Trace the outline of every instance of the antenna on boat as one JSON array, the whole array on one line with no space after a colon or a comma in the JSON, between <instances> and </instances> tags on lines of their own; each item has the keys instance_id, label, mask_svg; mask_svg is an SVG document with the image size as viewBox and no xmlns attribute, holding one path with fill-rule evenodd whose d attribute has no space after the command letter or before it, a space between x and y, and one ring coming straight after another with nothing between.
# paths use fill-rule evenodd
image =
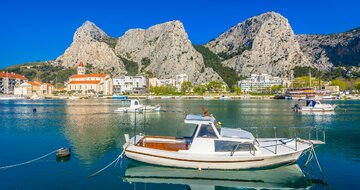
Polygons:
<instances>
[{"instance_id":1,"label":"antenna on boat","mask_svg":"<svg viewBox=\"0 0 360 190\"><path fill-rule=\"evenodd\" d=\"M208 111L204 106L200 106L201 109L204 115L205 116L210 117L210 115Z\"/></svg>"}]
</instances>

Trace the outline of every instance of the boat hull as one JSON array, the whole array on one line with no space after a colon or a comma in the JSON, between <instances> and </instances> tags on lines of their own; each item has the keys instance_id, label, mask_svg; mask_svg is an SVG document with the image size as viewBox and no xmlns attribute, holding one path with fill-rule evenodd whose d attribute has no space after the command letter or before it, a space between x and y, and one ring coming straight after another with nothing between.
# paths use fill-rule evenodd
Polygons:
<instances>
[{"instance_id":1,"label":"boat hull","mask_svg":"<svg viewBox=\"0 0 360 190\"><path fill-rule=\"evenodd\" d=\"M285 154L281 154L270 156L248 156L238 155L231 156L228 154L219 156L200 154L197 155L178 152L172 152L166 151L154 150L147 148L143 148L131 145L126 148L125 153L126 157L138 161L150 164L183 168L208 169L222 169L226 170L241 169L256 169L261 168L274 167L296 162L299 158L305 149L300 150Z\"/></svg>"}]
</instances>

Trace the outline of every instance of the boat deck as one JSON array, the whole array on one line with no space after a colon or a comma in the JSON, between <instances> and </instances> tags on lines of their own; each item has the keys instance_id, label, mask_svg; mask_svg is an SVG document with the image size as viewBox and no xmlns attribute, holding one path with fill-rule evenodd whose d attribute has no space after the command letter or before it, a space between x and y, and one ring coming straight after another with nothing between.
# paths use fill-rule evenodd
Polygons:
<instances>
[{"instance_id":1,"label":"boat deck","mask_svg":"<svg viewBox=\"0 0 360 190\"><path fill-rule=\"evenodd\" d=\"M309 144L307 142L298 140L296 144L295 142L297 141L288 139L281 141L274 141L270 139L258 139L260 145L260 149L262 153L262 155L266 155L283 154L290 153L298 150L302 150L308 148L309 148Z\"/></svg>"}]
</instances>

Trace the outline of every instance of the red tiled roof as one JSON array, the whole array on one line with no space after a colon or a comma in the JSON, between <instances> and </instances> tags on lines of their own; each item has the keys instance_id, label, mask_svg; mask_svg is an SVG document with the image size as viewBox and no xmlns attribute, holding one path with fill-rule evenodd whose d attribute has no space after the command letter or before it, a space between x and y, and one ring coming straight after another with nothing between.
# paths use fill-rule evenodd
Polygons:
<instances>
[{"instance_id":1,"label":"red tiled roof","mask_svg":"<svg viewBox=\"0 0 360 190\"><path fill-rule=\"evenodd\" d=\"M84 67L84 65L82 61L80 61L78 65L80 67Z\"/></svg>"},{"instance_id":2,"label":"red tiled roof","mask_svg":"<svg viewBox=\"0 0 360 190\"><path fill-rule=\"evenodd\" d=\"M74 75L69 78L80 78L95 77L105 77L108 75L106 74L87 74L83 75Z\"/></svg>"},{"instance_id":3,"label":"red tiled roof","mask_svg":"<svg viewBox=\"0 0 360 190\"><path fill-rule=\"evenodd\" d=\"M21 75L14 73L0 72L0 78L4 78L7 77L11 79L15 79L28 80L27 78Z\"/></svg>"},{"instance_id":4,"label":"red tiled roof","mask_svg":"<svg viewBox=\"0 0 360 190\"><path fill-rule=\"evenodd\" d=\"M98 84L102 81L98 80L86 80L84 81L72 81L67 84Z\"/></svg>"},{"instance_id":5,"label":"red tiled roof","mask_svg":"<svg viewBox=\"0 0 360 190\"><path fill-rule=\"evenodd\" d=\"M39 82L35 81L33 82L31 81L26 83L33 85L31 86L39 86L44 84L48 86L54 86L48 83Z\"/></svg>"}]
</instances>

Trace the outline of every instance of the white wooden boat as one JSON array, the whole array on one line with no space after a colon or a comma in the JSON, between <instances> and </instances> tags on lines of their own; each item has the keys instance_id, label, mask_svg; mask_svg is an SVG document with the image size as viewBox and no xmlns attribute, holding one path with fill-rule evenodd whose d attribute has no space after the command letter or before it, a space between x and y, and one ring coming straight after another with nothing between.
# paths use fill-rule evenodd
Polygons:
<instances>
[{"instance_id":1,"label":"white wooden boat","mask_svg":"<svg viewBox=\"0 0 360 190\"><path fill-rule=\"evenodd\" d=\"M334 111L336 107L336 105L328 104L322 104L319 100L309 99L305 99L305 105L303 105L295 104L295 105L293 109L297 112L323 112Z\"/></svg>"},{"instance_id":2,"label":"white wooden boat","mask_svg":"<svg viewBox=\"0 0 360 190\"><path fill-rule=\"evenodd\" d=\"M215 187L227 187L241 189L292 189L292 188L296 189L300 188L304 189L312 186L312 184L307 180L299 166L296 164L264 170L228 170L230 171L222 170L198 170L178 168L166 167L130 162L127 166L123 180L130 183L159 183L188 185L191 190L218 189Z\"/></svg>"},{"instance_id":3,"label":"white wooden boat","mask_svg":"<svg viewBox=\"0 0 360 190\"><path fill-rule=\"evenodd\" d=\"M67 99L72 100L77 100L81 98L77 96L76 96L71 96Z\"/></svg>"},{"instance_id":4,"label":"white wooden boat","mask_svg":"<svg viewBox=\"0 0 360 190\"><path fill-rule=\"evenodd\" d=\"M124 113L131 112L136 112L134 111L140 112L144 111L149 112L153 112L160 111L161 107L160 105L150 106L152 105L145 105L141 104L139 100L130 100L130 106L126 107L120 107L113 111L116 112L126 112Z\"/></svg>"},{"instance_id":5,"label":"white wooden boat","mask_svg":"<svg viewBox=\"0 0 360 190\"><path fill-rule=\"evenodd\" d=\"M309 150L313 145L314 142L296 138L287 139L283 138L256 138L249 132L241 129L219 128L215 127L215 118L211 115L188 115L185 119L185 123L195 125L196 127L192 137L188 137L180 138L164 136L151 136L137 135L129 139L128 135L125 135L126 142L123 146L126 156L131 159L151 164L166 166L185 168L212 169L240 169L261 168L286 164L296 162L304 151Z\"/></svg>"},{"instance_id":6,"label":"white wooden boat","mask_svg":"<svg viewBox=\"0 0 360 190\"><path fill-rule=\"evenodd\" d=\"M16 100L27 99L25 97L19 96L0 96L0 100Z\"/></svg>"}]
</instances>

